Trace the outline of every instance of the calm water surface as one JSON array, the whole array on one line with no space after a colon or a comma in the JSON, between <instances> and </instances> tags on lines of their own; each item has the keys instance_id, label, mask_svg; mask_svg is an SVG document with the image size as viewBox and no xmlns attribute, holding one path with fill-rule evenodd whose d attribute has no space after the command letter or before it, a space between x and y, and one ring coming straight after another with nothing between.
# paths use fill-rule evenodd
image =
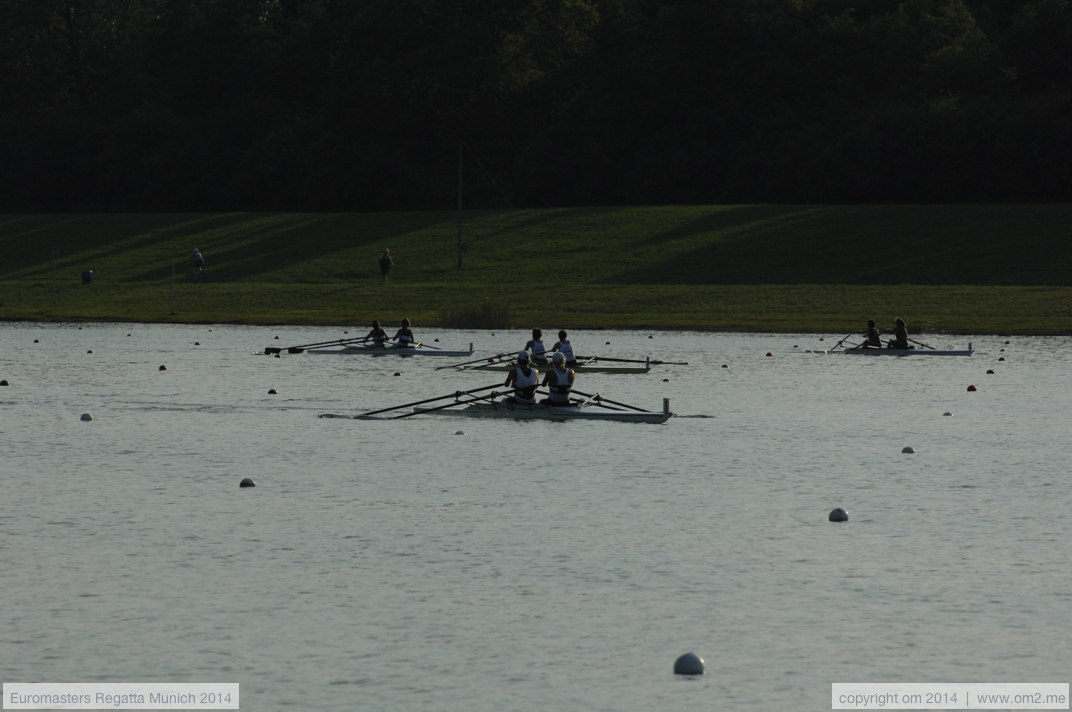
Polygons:
<instances>
[{"instance_id":1,"label":"calm water surface","mask_svg":"<svg viewBox=\"0 0 1072 712\"><path fill-rule=\"evenodd\" d=\"M239 682L244 710L825 710L832 682L1067 682L1072 668L1069 464L1072 460L1072 338L927 337L937 348L975 346L975 357L855 358L802 353L832 345L843 336L601 332L571 334L581 353L690 362L634 376L579 375L577 388L655 410L666 396L680 416L663 425L525 422L422 416L392 422L319 419L318 413L355 413L496 383L502 375L434 369L457 360L262 354L264 348L339 338L342 329L194 326L2 324L0 333L0 443L1 677L8 682ZM450 349L474 342L478 355L517 349L526 333L418 332ZM698 680L673 676L673 660L689 650L706 658L709 673ZM837 505L849 511L850 523L829 524L826 514Z\"/></svg>"}]
</instances>

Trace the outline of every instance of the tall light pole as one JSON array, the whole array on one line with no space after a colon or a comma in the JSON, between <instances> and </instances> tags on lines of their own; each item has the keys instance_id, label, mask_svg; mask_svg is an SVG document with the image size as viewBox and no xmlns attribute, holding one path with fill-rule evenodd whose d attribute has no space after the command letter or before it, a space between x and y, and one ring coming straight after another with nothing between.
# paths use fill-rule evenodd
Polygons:
<instances>
[{"instance_id":1,"label":"tall light pole","mask_svg":"<svg viewBox=\"0 0 1072 712\"><path fill-rule=\"evenodd\" d=\"M462 236L462 175L463 157L464 141L459 141L458 157L457 196L458 205L457 218L457 249L458 269L461 270L463 265L463 254L464 250Z\"/></svg>"}]
</instances>

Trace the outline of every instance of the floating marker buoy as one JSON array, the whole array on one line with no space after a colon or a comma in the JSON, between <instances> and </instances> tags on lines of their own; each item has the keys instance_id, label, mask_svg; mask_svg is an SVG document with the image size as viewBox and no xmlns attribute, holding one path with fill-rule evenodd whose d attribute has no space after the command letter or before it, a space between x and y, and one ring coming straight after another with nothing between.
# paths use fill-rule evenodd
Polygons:
<instances>
[{"instance_id":1,"label":"floating marker buoy","mask_svg":"<svg viewBox=\"0 0 1072 712\"><path fill-rule=\"evenodd\" d=\"M649 337L649 339L653 339L653 335L649 335L648 339Z\"/></svg>"},{"instance_id":2,"label":"floating marker buoy","mask_svg":"<svg viewBox=\"0 0 1072 712\"><path fill-rule=\"evenodd\" d=\"M279 358L281 357L279 353L277 353L273 355L275 358Z\"/></svg>"},{"instance_id":3,"label":"floating marker buoy","mask_svg":"<svg viewBox=\"0 0 1072 712\"><path fill-rule=\"evenodd\" d=\"M465 432L460 430L455 432L455 435L465 435Z\"/></svg>"},{"instance_id":4,"label":"floating marker buoy","mask_svg":"<svg viewBox=\"0 0 1072 712\"><path fill-rule=\"evenodd\" d=\"M1004 343L1007 345L1011 343L1010 341L1006 340Z\"/></svg>"},{"instance_id":5,"label":"floating marker buoy","mask_svg":"<svg viewBox=\"0 0 1072 712\"><path fill-rule=\"evenodd\" d=\"M89 350L87 350L87 354L91 354L94 352L91 349Z\"/></svg>"},{"instance_id":6,"label":"floating marker buoy","mask_svg":"<svg viewBox=\"0 0 1072 712\"><path fill-rule=\"evenodd\" d=\"M728 368L728 365L726 364L722 364L721 368Z\"/></svg>"},{"instance_id":7,"label":"floating marker buoy","mask_svg":"<svg viewBox=\"0 0 1072 712\"><path fill-rule=\"evenodd\" d=\"M275 340L279 340L279 336L277 335L275 336L274 337Z\"/></svg>"},{"instance_id":8,"label":"floating marker buoy","mask_svg":"<svg viewBox=\"0 0 1072 712\"><path fill-rule=\"evenodd\" d=\"M798 345L794 344L793 347L794 349L798 348Z\"/></svg>"},{"instance_id":9,"label":"floating marker buoy","mask_svg":"<svg viewBox=\"0 0 1072 712\"><path fill-rule=\"evenodd\" d=\"M826 340L822 337L820 337L819 341L823 341Z\"/></svg>"},{"instance_id":10,"label":"floating marker buoy","mask_svg":"<svg viewBox=\"0 0 1072 712\"><path fill-rule=\"evenodd\" d=\"M1006 360L1005 357L999 357L998 361L1000 362L1004 362Z\"/></svg>"},{"instance_id":11,"label":"floating marker buoy","mask_svg":"<svg viewBox=\"0 0 1072 712\"><path fill-rule=\"evenodd\" d=\"M9 386L9 382L6 380L0 380L0 387L4 387Z\"/></svg>"},{"instance_id":12,"label":"floating marker buoy","mask_svg":"<svg viewBox=\"0 0 1072 712\"><path fill-rule=\"evenodd\" d=\"M993 369L988 369L986 372L987 375L992 375L995 373Z\"/></svg>"},{"instance_id":13,"label":"floating marker buoy","mask_svg":"<svg viewBox=\"0 0 1072 712\"><path fill-rule=\"evenodd\" d=\"M766 355L766 357L772 357L773 355L771 352L767 352Z\"/></svg>"},{"instance_id":14,"label":"floating marker buoy","mask_svg":"<svg viewBox=\"0 0 1072 712\"><path fill-rule=\"evenodd\" d=\"M674 664L674 674L681 675L701 675L705 673L705 664L703 659L694 653L689 652L679 657Z\"/></svg>"},{"instance_id":15,"label":"floating marker buoy","mask_svg":"<svg viewBox=\"0 0 1072 712\"><path fill-rule=\"evenodd\" d=\"M127 333L126 336L129 337L132 335L129 333Z\"/></svg>"},{"instance_id":16,"label":"floating marker buoy","mask_svg":"<svg viewBox=\"0 0 1072 712\"><path fill-rule=\"evenodd\" d=\"M400 372L395 372L393 375L396 377L398 377L402 375Z\"/></svg>"},{"instance_id":17,"label":"floating marker buoy","mask_svg":"<svg viewBox=\"0 0 1072 712\"><path fill-rule=\"evenodd\" d=\"M665 379L664 377L663 382L670 382L670 379L666 378Z\"/></svg>"},{"instance_id":18,"label":"floating marker buoy","mask_svg":"<svg viewBox=\"0 0 1072 712\"><path fill-rule=\"evenodd\" d=\"M847 522L849 518L847 512L842 508L838 507L831 511L828 516L828 520L832 522Z\"/></svg>"},{"instance_id":19,"label":"floating marker buoy","mask_svg":"<svg viewBox=\"0 0 1072 712\"><path fill-rule=\"evenodd\" d=\"M943 416L952 416L953 414L951 412L947 411L943 413Z\"/></svg>"},{"instance_id":20,"label":"floating marker buoy","mask_svg":"<svg viewBox=\"0 0 1072 712\"><path fill-rule=\"evenodd\" d=\"M166 371L167 369L165 365L161 365L158 370L161 371Z\"/></svg>"},{"instance_id":21,"label":"floating marker buoy","mask_svg":"<svg viewBox=\"0 0 1072 712\"><path fill-rule=\"evenodd\" d=\"M436 343L438 343L440 340L437 338L435 338L434 341Z\"/></svg>"},{"instance_id":22,"label":"floating marker buoy","mask_svg":"<svg viewBox=\"0 0 1072 712\"><path fill-rule=\"evenodd\" d=\"M38 339L34 339L33 343L39 343L39 340Z\"/></svg>"},{"instance_id":23,"label":"floating marker buoy","mask_svg":"<svg viewBox=\"0 0 1072 712\"><path fill-rule=\"evenodd\" d=\"M269 389L267 393L270 394L277 394L277 393L276 389L272 388L273 389Z\"/></svg>"},{"instance_id":24,"label":"floating marker buoy","mask_svg":"<svg viewBox=\"0 0 1072 712\"><path fill-rule=\"evenodd\" d=\"M969 392L973 392L977 391L977 389L975 385L969 385L966 390Z\"/></svg>"},{"instance_id":25,"label":"floating marker buoy","mask_svg":"<svg viewBox=\"0 0 1072 712\"><path fill-rule=\"evenodd\" d=\"M605 341L605 345L610 345L610 343L608 340L606 343Z\"/></svg>"},{"instance_id":26,"label":"floating marker buoy","mask_svg":"<svg viewBox=\"0 0 1072 712\"><path fill-rule=\"evenodd\" d=\"M200 346L200 342L194 342L195 347L196 346Z\"/></svg>"},{"instance_id":27,"label":"floating marker buoy","mask_svg":"<svg viewBox=\"0 0 1072 712\"><path fill-rule=\"evenodd\" d=\"M254 480L250 478L244 478L240 483L240 488L255 487L256 485Z\"/></svg>"},{"instance_id":28,"label":"floating marker buoy","mask_svg":"<svg viewBox=\"0 0 1072 712\"><path fill-rule=\"evenodd\" d=\"M902 449L902 453L905 454L914 454L915 452L914 448L910 446L907 446Z\"/></svg>"},{"instance_id":29,"label":"floating marker buoy","mask_svg":"<svg viewBox=\"0 0 1072 712\"><path fill-rule=\"evenodd\" d=\"M80 420L86 422L92 421L92 416L88 413L84 413L80 416Z\"/></svg>"},{"instance_id":30,"label":"floating marker buoy","mask_svg":"<svg viewBox=\"0 0 1072 712\"><path fill-rule=\"evenodd\" d=\"M1006 350L1003 348L1002 347L999 351L1000 353L1004 353Z\"/></svg>"}]
</instances>

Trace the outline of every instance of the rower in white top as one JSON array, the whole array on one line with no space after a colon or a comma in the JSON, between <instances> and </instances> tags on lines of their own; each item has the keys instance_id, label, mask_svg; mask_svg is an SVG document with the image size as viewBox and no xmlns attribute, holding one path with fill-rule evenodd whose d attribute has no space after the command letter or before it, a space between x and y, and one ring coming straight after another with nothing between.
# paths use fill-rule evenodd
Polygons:
<instances>
[{"instance_id":1,"label":"rower in white top","mask_svg":"<svg viewBox=\"0 0 1072 712\"><path fill-rule=\"evenodd\" d=\"M396 341L395 347L400 348L409 348L415 346L415 339L411 328L411 324L409 318L403 318L400 323L400 328L391 340Z\"/></svg>"},{"instance_id":2,"label":"rower in white top","mask_svg":"<svg viewBox=\"0 0 1072 712\"><path fill-rule=\"evenodd\" d=\"M552 348L552 352L561 353L565 355L565 362L567 367L574 368L577 366L577 360L572 347L568 339L567 332L561 329L558 333L559 339Z\"/></svg>"},{"instance_id":3,"label":"rower in white top","mask_svg":"<svg viewBox=\"0 0 1072 712\"><path fill-rule=\"evenodd\" d=\"M508 373L504 386L513 388L513 394L504 398L506 402L529 404L535 403L535 395L539 382L539 371L531 365L530 354L526 351L520 351L517 357L517 366Z\"/></svg>"},{"instance_id":4,"label":"rower in white top","mask_svg":"<svg viewBox=\"0 0 1072 712\"><path fill-rule=\"evenodd\" d=\"M575 372L567 366L567 358L564 352L555 352L552 357L554 368L548 371L545 375L541 385L548 388L549 396L540 402L551 406L570 406L570 398L575 378Z\"/></svg>"},{"instance_id":5,"label":"rower in white top","mask_svg":"<svg viewBox=\"0 0 1072 712\"><path fill-rule=\"evenodd\" d=\"M542 340L542 330L538 328L532 330L532 339L526 343L524 350L530 353L531 362L537 364L546 364L546 350Z\"/></svg>"}]
</instances>

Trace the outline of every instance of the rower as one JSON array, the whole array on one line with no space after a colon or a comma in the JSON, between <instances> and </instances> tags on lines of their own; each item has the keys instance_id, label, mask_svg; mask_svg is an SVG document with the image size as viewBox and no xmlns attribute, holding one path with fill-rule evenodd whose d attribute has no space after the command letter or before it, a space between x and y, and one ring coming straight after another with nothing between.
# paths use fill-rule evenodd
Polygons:
<instances>
[{"instance_id":1,"label":"rower","mask_svg":"<svg viewBox=\"0 0 1072 712\"><path fill-rule=\"evenodd\" d=\"M554 368L547 372L541 385L547 387L549 392L549 397L542 400L541 403L554 406L570 406L570 396L575 378L575 372L569 368L566 355L561 352L555 352L552 357Z\"/></svg>"},{"instance_id":2,"label":"rower","mask_svg":"<svg viewBox=\"0 0 1072 712\"><path fill-rule=\"evenodd\" d=\"M876 347L881 348L882 344L879 331L874 320L868 320L867 325L867 329L865 333L865 339L861 347Z\"/></svg>"},{"instance_id":3,"label":"rower","mask_svg":"<svg viewBox=\"0 0 1072 712\"><path fill-rule=\"evenodd\" d=\"M530 353L532 362L538 364L546 364L546 350L542 340L542 330L538 328L532 330L532 339L526 343L524 350Z\"/></svg>"},{"instance_id":4,"label":"rower","mask_svg":"<svg viewBox=\"0 0 1072 712\"><path fill-rule=\"evenodd\" d=\"M388 338L387 333L383 330L379 321L377 320L373 320L371 325L372 329L365 338L365 340L371 339L373 347L385 348Z\"/></svg>"},{"instance_id":5,"label":"rower","mask_svg":"<svg viewBox=\"0 0 1072 712\"><path fill-rule=\"evenodd\" d=\"M905 321L901 318L896 318L893 332L894 338L889 341L887 347L893 349L907 349L911 348L908 342L908 334Z\"/></svg>"},{"instance_id":6,"label":"rower","mask_svg":"<svg viewBox=\"0 0 1072 712\"><path fill-rule=\"evenodd\" d=\"M401 348L411 348L415 346L415 341L413 333L410 328L410 322L408 318L403 318L400 323L401 328L396 333L392 340L397 342L394 347Z\"/></svg>"},{"instance_id":7,"label":"rower","mask_svg":"<svg viewBox=\"0 0 1072 712\"><path fill-rule=\"evenodd\" d=\"M577 366L577 360L572 347L568 339L567 332L561 329L558 333L559 341L555 343L552 349L553 352L565 354L565 363L568 368L573 368Z\"/></svg>"},{"instance_id":8,"label":"rower","mask_svg":"<svg viewBox=\"0 0 1072 712\"><path fill-rule=\"evenodd\" d=\"M520 351L517 357L517 366L509 371L504 386L513 388L513 394L505 398L503 402L510 402L524 404L531 404L535 402L534 398L539 382L539 371L531 365L530 354L526 351Z\"/></svg>"}]
</instances>

